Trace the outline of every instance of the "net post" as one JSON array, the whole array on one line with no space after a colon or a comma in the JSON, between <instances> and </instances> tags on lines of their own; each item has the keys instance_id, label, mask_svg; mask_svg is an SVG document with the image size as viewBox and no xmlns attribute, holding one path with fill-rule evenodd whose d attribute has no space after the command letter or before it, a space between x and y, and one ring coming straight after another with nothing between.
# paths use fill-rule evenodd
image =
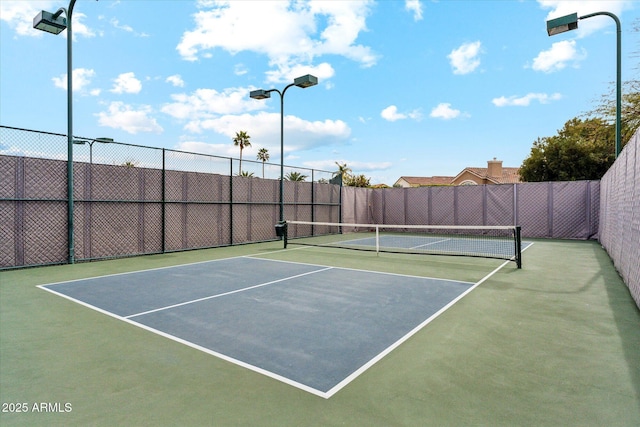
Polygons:
<instances>
[{"instance_id":1,"label":"net post","mask_svg":"<svg viewBox=\"0 0 640 427\"><path fill-rule=\"evenodd\" d=\"M376 254L379 254L379 250L380 246L379 241L379 227L377 224L375 227L375 236L376 250Z\"/></svg>"},{"instance_id":2,"label":"net post","mask_svg":"<svg viewBox=\"0 0 640 427\"><path fill-rule=\"evenodd\" d=\"M517 268L520 269L522 268L522 264L521 233L521 226L516 226L515 229L515 248L516 258Z\"/></svg>"},{"instance_id":3,"label":"net post","mask_svg":"<svg viewBox=\"0 0 640 427\"><path fill-rule=\"evenodd\" d=\"M276 235L283 240L284 248L285 249L287 248L288 238L288 229L287 222L285 221L279 221L275 226Z\"/></svg>"},{"instance_id":4,"label":"net post","mask_svg":"<svg viewBox=\"0 0 640 427\"><path fill-rule=\"evenodd\" d=\"M282 221L283 232L283 236L284 248L285 250L287 248L288 240L288 226L286 222L287 221Z\"/></svg>"}]
</instances>

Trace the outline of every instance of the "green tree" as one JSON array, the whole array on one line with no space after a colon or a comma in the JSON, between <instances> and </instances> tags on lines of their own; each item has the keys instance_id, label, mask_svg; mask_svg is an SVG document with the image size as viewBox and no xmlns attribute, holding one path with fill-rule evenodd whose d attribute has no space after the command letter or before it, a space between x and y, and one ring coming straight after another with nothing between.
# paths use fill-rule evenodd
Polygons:
<instances>
[{"instance_id":1,"label":"green tree","mask_svg":"<svg viewBox=\"0 0 640 427\"><path fill-rule=\"evenodd\" d=\"M255 173L247 171L243 171L238 174L239 176L248 177L253 177Z\"/></svg>"},{"instance_id":2,"label":"green tree","mask_svg":"<svg viewBox=\"0 0 640 427\"><path fill-rule=\"evenodd\" d=\"M240 173L242 173L242 169L241 165L242 161L242 153L244 148L251 146L250 140L250 136L244 131L235 132L237 133L233 139L234 146L240 146L240 154L239 167Z\"/></svg>"},{"instance_id":3,"label":"green tree","mask_svg":"<svg viewBox=\"0 0 640 427\"><path fill-rule=\"evenodd\" d=\"M366 175L361 174L359 175L355 176L349 176L349 177L345 185L355 187L370 187L370 179L365 176Z\"/></svg>"},{"instance_id":4,"label":"green tree","mask_svg":"<svg viewBox=\"0 0 640 427\"><path fill-rule=\"evenodd\" d=\"M534 143L529 155L524 161L519 171L521 180L529 182L552 181L562 181L600 179L615 160L615 127L598 118L583 120L575 118L567 122L557 135L550 137L538 138Z\"/></svg>"},{"instance_id":5,"label":"green tree","mask_svg":"<svg viewBox=\"0 0 640 427\"><path fill-rule=\"evenodd\" d=\"M575 118L567 122L556 136L539 138L533 144L530 155L525 159L520 169L520 176L523 181L545 181L591 179L600 179L615 160L615 139L616 99L615 88L612 83L610 92L604 95L594 109L582 115L582 119ZM622 92L621 119L621 145L624 146L640 127L640 81L636 79L623 82ZM640 31L640 20L637 20L632 30L636 32Z\"/></svg>"},{"instance_id":6,"label":"green tree","mask_svg":"<svg viewBox=\"0 0 640 427\"><path fill-rule=\"evenodd\" d=\"M289 181L296 181L300 182L306 180L307 176L295 171L293 172L288 173L285 175L285 179Z\"/></svg>"},{"instance_id":7,"label":"green tree","mask_svg":"<svg viewBox=\"0 0 640 427\"><path fill-rule=\"evenodd\" d=\"M264 180L264 166L265 162L269 160L269 156L268 149L264 148L260 148L257 154L257 160L263 161L262 162L262 177Z\"/></svg>"}]
</instances>

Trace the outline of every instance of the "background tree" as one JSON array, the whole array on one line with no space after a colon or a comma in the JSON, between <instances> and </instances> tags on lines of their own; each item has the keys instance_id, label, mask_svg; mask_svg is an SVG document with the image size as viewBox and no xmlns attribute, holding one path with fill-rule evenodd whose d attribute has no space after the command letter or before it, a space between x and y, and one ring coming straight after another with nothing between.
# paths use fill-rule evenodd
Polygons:
<instances>
[{"instance_id":1,"label":"background tree","mask_svg":"<svg viewBox=\"0 0 640 427\"><path fill-rule=\"evenodd\" d=\"M631 80L623 83L622 91L621 114L621 142L623 147L640 126L640 80ZM598 105L592 110L586 113L585 116L591 118L602 118L610 123L615 124L616 114L615 89L612 88L608 94L602 96Z\"/></svg>"},{"instance_id":2,"label":"background tree","mask_svg":"<svg viewBox=\"0 0 640 427\"><path fill-rule=\"evenodd\" d=\"M336 176L340 176L343 183L344 184L347 179L347 178L351 172L351 169L347 166L346 162L342 164L336 161L335 163L338 167L338 171L334 172L333 174L334 178Z\"/></svg>"},{"instance_id":3,"label":"background tree","mask_svg":"<svg viewBox=\"0 0 640 427\"><path fill-rule=\"evenodd\" d=\"M285 179L289 181L299 181L297 182L304 181L307 177L307 176L295 171L293 172L288 173L285 175Z\"/></svg>"},{"instance_id":4,"label":"background tree","mask_svg":"<svg viewBox=\"0 0 640 427\"><path fill-rule=\"evenodd\" d=\"M251 146L250 140L250 136L244 131L235 132L237 133L233 139L234 146L239 146L240 148L239 170L239 174L243 173L241 165L242 161L242 153L244 148Z\"/></svg>"},{"instance_id":5,"label":"background tree","mask_svg":"<svg viewBox=\"0 0 640 427\"><path fill-rule=\"evenodd\" d=\"M257 154L257 160L263 161L262 162L262 177L264 180L264 170L265 162L269 160L269 156L268 149L264 148L260 148Z\"/></svg>"},{"instance_id":6,"label":"background tree","mask_svg":"<svg viewBox=\"0 0 640 427\"><path fill-rule=\"evenodd\" d=\"M363 174L356 176L351 174L352 170L348 167L346 163L335 162L338 167L338 171L334 172L332 176L341 176L342 180L342 184L346 186L361 187L370 187L370 178L368 178Z\"/></svg>"},{"instance_id":7,"label":"background tree","mask_svg":"<svg viewBox=\"0 0 640 427\"><path fill-rule=\"evenodd\" d=\"M604 96L594 110L583 115L584 119L576 118L569 120L556 136L539 138L535 141L529 155L520 167L520 177L522 181L548 181L600 179L615 160L615 119L616 113L615 94L611 93ZM621 116L621 143L623 148L640 127L640 81L632 80L624 83Z\"/></svg>"},{"instance_id":8,"label":"background tree","mask_svg":"<svg viewBox=\"0 0 640 427\"><path fill-rule=\"evenodd\" d=\"M370 187L370 178L367 178L365 175L361 174L360 175L354 176L349 176L347 181L346 184L347 186L358 187Z\"/></svg>"},{"instance_id":9,"label":"background tree","mask_svg":"<svg viewBox=\"0 0 640 427\"><path fill-rule=\"evenodd\" d=\"M601 119L593 119L583 120L575 118L567 122L556 136L539 138L534 143L529 156L524 160L519 172L521 180L528 182L585 180L600 179L615 159L615 127L606 123Z\"/></svg>"}]
</instances>

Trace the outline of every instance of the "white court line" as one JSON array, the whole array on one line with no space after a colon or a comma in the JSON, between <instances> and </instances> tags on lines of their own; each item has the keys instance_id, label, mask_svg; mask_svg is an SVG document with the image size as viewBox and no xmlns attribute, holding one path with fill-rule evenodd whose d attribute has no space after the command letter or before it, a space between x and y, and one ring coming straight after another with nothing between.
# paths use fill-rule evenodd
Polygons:
<instances>
[{"instance_id":1,"label":"white court line","mask_svg":"<svg viewBox=\"0 0 640 427\"><path fill-rule=\"evenodd\" d=\"M422 247L429 246L435 244L441 243L452 240L451 238L446 238L448 239L444 239L433 242L428 243L420 245L414 246L408 249L414 249Z\"/></svg>"},{"instance_id":2,"label":"white court line","mask_svg":"<svg viewBox=\"0 0 640 427\"><path fill-rule=\"evenodd\" d=\"M124 317L128 319L144 315L169 309L199 302L233 294L250 290L293 279L317 273L331 269L333 267L327 267L322 269L312 271L271 281L223 293L200 298L184 302L142 312L130 315Z\"/></svg>"},{"instance_id":3,"label":"white court line","mask_svg":"<svg viewBox=\"0 0 640 427\"><path fill-rule=\"evenodd\" d=\"M301 262L289 261L266 258L262 258L266 254L257 254L255 255L247 255L248 258L257 259L275 262L309 266L320 267L330 267L337 270L342 270L376 274L396 276L398 277L415 278L429 280L433 280L467 284L475 283L473 282L427 276L420 276L373 270L369 270L344 267L329 266L321 264ZM309 250L313 247L299 247L291 250L307 249Z\"/></svg>"}]
</instances>

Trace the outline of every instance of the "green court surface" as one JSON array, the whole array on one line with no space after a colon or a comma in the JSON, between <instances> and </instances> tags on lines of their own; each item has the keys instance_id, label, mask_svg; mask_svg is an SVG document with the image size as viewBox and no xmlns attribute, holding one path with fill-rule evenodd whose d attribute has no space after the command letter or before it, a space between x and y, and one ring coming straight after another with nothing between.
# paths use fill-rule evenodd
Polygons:
<instances>
[{"instance_id":1,"label":"green court surface","mask_svg":"<svg viewBox=\"0 0 640 427\"><path fill-rule=\"evenodd\" d=\"M538 240L524 252L522 270L510 262L491 275L504 261L472 258L385 254L317 248L296 248L283 251L280 242L0 272L0 425L40 426L121 425L192 426L638 426L640 418L640 312L607 255L597 242ZM36 287L44 284L245 255L279 260L472 282L482 281L477 287L331 397L326 399L89 308Z\"/></svg>"}]
</instances>

